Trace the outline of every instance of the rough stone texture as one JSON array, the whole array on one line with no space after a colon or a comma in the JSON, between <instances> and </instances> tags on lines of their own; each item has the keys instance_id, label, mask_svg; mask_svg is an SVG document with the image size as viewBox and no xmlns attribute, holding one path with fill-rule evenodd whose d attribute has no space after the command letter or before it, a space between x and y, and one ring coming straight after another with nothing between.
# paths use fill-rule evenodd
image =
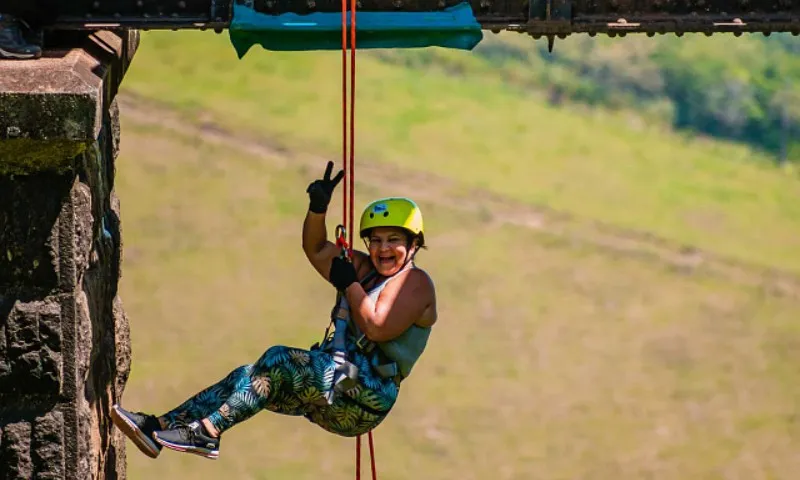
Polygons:
<instances>
[{"instance_id":1,"label":"rough stone texture","mask_svg":"<svg viewBox=\"0 0 800 480\"><path fill-rule=\"evenodd\" d=\"M109 421L109 408L121 398L130 368L129 326L117 290L120 275L121 243L119 202L114 191L114 164L119 148L119 124L115 95L139 40L136 33L88 32L61 50L46 51L45 58L35 61L0 61L0 480L23 479L125 479L125 440Z\"/></svg>"},{"instance_id":2,"label":"rough stone texture","mask_svg":"<svg viewBox=\"0 0 800 480\"><path fill-rule=\"evenodd\" d=\"M0 329L4 337L0 345L0 394L16 394L21 395L30 394L59 395L61 383L61 354L62 338L60 306L51 300L16 303L6 318L6 322Z\"/></svg>"},{"instance_id":3,"label":"rough stone texture","mask_svg":"<svg viewBox=\"0 0 800 480\"><path fill-rule=\"evenodd\" d=\"M63 47L47 50L41 59L33 61L0 61L0 173L19 174L48 170L62 171L72 166L75 158L88 146L85 142L98 138L110 104L138 46L138 31L123 33L98 32L71 38L63 38Z\"/></svg>"},{"instance_id":4,"label":"rough stone texture","mask_svg":"<svg viewBox=\"0 0 800 480\"><path fill-rule=\"evenodd\" d=\"M32 478L33 472L31 457L31 424L24 421L5 424L3 430L3 434L2 453L0 453L0 475L9 480L26 480Z\"/></svg>"}]
</instances>

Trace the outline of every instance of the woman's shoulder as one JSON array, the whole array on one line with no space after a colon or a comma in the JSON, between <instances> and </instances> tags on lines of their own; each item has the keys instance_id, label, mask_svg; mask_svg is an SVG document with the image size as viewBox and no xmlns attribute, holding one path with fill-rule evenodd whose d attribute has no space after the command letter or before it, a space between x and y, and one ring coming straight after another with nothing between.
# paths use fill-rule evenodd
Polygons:
<instances>
[{"instance_id":1,"label":"woman's shoulder","mask_svg":"<svg viewBox=\"0 0 800 480\"><path fill-rule=\"evenodd\" d=\"M368 255L363 252L356 250L352 250L352 259L354 268L356 269L357 277L361 280L369 274L373 269Z\"/></svg>"},{"instance_id":2,"label":"woman's shoulder","mask_svg":"<svg viewBox=\"0 0 800 480\"><path fill-rule=\"evenodd\" d=\"M415 266L408 274L409 276L413 275L416 280L415 290L418 296L426 305L420 317L415 323L416 326L423 328L430 328L437 322L438 318L436 294L433 280L430 274L425 270ZM422 291L422 295L418 294Z\"/></svg>"},{"instance_id":3,"label":"woman's shoulder","mask_svg":"<svg viewBox=\"0 0 800 480\"><path fill-rule=\"evenodd\" d=\"M431 275L425 270L414 264L413 268L409 269L408 274L410 278L414 278L422 284L426 284L428 286L432 289L436 288L435 287L434 282Z\"/></svg>"}]
</instances>

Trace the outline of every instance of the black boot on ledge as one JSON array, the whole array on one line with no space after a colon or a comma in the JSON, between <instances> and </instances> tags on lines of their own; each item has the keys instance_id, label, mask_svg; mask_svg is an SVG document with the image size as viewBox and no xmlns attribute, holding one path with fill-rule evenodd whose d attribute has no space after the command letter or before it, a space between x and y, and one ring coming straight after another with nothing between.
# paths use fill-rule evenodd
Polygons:
<instances>
[{"instance_id":1,"label":"black boot on ledge","mask_svg":"<svg viewBox=\"0 0 800 480\"><path fill-rule=\"evenodd\" d=\"M41 57L42 49L38 46L27 41L24 36L22 30L22 26L28 27L26 23L22 20L7 14L0 13L0 59L33 59Z\"/></svg>"}]
</instances>

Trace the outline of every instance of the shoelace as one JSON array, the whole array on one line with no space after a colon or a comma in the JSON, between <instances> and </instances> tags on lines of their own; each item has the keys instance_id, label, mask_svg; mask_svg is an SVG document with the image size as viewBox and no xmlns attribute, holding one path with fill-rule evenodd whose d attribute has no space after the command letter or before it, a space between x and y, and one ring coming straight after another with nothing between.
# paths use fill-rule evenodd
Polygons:
<instances>
[{"instance_id":1,"label":"shoelace","mask_svg":"<svg viewBox=\"0 0 800 480\"><path fill-rule=\"evenodd\" d=\"M175 421L168 426L169 430L174 430L178 432L182 440L190 441L194 441L197 436L195 430L192 426L192 424L188 424L184 422L179 421Z\"/></svg>"}]
</instances>

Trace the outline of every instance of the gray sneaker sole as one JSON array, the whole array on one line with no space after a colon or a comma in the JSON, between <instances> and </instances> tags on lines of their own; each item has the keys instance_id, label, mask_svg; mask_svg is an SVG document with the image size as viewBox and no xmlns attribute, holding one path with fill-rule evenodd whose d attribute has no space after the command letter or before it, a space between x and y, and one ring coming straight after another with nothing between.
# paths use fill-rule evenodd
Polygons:
<instances>
[{"instance_id":1,"label":"gray sneaker sole","mask_svg":"<svg viewBox=\"0 0 800 480\"><path fill-rule=\"evenodd\" d=\"M148 438L130 419L118 411L118 405L113 405L111 412L111 417L112 421L143 453L152 458L158 457L160 450L153 440Z\"/></svg>"},{"instance_id":2,"label":"gray sneaker sole","mask_svg":"<svg viewBox=\"0 0 800 480\"><path fill-rule=\"evenodd\" d=\"M204 448L175 444L158 437L158 433L156 431L154 434L157 442L163 446L179 452L191 453L206 458L214 460L218 459L219 455L219 450L212 450Z\"/></svg>"},{"instance_id":3,"label":"gray sneaker sole","mask_svg":"<svg viewBox=\"0 0 800 480\"><path fill-rule=\"evenodd\" d=\"M16 53L0 48L0 58L13 59L37 59L41 57L41 53L33 54Z\"/></svg>"}]
</instances>

